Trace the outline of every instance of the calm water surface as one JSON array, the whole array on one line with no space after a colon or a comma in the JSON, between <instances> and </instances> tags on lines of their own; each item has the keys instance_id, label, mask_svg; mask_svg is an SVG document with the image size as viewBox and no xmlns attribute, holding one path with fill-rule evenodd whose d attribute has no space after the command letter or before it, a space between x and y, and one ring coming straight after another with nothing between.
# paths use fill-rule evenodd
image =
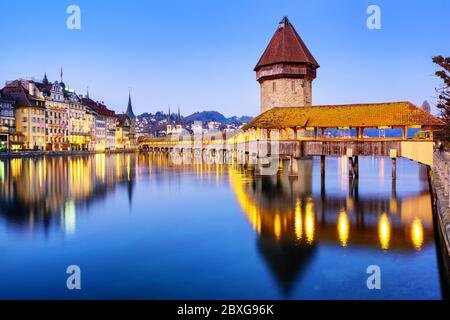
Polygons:
<instances>
[{"instance_id":1,"label":"calm water surface","mask_svg":"<svg viewBox=\"0 0 450 320\"><path fill-rule=\"evenodd\" d=\"M239 167L216 165L173 166L164 156L129 154L123 155L0 160L0 298L100 298L217 299L442 299L442 289L426 170L415 163L400 159L398 165L398 181L392 186L390 160L382 158L360 158L360 178L357 185L349 189L346 162L336 157L327 160L327 173L324 189L320 177L320 159L306 160L302 164L306 174L297 179L291 179L282 173L275 177L256 178ZM66 290L66 267L75 264L82 269L82 290L75 292ZM368 265L379 265L382 271L382 291L369 291L366 285Z\"/></svg>"}]
</instances>

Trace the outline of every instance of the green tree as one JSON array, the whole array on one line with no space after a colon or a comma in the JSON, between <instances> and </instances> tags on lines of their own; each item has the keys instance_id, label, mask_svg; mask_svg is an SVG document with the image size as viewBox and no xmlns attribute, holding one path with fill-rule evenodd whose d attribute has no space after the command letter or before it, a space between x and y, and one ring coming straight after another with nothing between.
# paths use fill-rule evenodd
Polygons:
<instances>
[{"instance_id":1,"label":"green tree","mask_svg":"<svg viewBox=\"0 0 450 320\"><path fill-rule=\"evenodd\" d=\"M437 132L437 138L446 143L447 147L450 143L450 79L450 57L445 58L440 55L433 58L433 63L439 66L439 70L435 73L438 78L442 79L443 83L440 87L436 88L438 95L438 102L436 106L440 111L442 119L446 122L446 126L444 127L442 131Z\"/></svg>"}]
</instances>

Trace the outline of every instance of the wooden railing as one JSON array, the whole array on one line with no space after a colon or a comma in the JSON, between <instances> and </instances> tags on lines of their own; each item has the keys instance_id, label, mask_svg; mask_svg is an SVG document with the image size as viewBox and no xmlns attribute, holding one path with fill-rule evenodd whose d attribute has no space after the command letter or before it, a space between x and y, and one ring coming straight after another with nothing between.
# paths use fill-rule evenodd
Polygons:
<instances>
[{"instance_id":1,"label":"wooden railing","mask_svg":"<svg viewBox=\"0 0 450 320\"><path fill-rule=\"evenodd\" d=\"M449 197L448 198L448 205L450 208L450 161L446 161L443 156L436 152L435 151L434 158L434 167L440 181L440 183L444 191L445 196Z\"/></svg>"}]
</instances>

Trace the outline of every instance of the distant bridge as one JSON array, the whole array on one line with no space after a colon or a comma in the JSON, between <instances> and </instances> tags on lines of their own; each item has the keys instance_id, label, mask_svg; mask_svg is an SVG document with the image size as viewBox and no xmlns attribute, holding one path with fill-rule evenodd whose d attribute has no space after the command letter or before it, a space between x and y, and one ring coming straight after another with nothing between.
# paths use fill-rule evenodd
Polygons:
<instances>
[{"instance_id":1,"label":"distant bridge","mask_svg":"<svg viewBox=\"0 0 450 320\"><path fill-rule=\"evenodd\" d=\"M325 156L347 156L349 160L349 176L356 179L359 174L358 156L389 156L392 160L392 178L396 179L396 158L403 157L431 167L433 166L433 132L445 124L439 119L408 102L357 105L325 106L286 108L274 108L262 114L243 127L240 131L231 135L224 133L214 133L195 135L174 135L164 138L148 138L140 140L139 145L140 151L160 152L171 153L184 162L200 159L217 163L240 163L254 169L256 174L268 175L276 174L278 170L266 170L279 159L289 159L289 171L292 176L298 175L299 167L298 161L305 157L322 156L322 174L325 175ZM366 128L385 129L401 128L402 138L368 138L363 134ZM344 129L354 132L353 136L334 138L327 134L332 129ZM420 137L408 138L408 129L421 129Z\"/></svg>"}]
</instances>

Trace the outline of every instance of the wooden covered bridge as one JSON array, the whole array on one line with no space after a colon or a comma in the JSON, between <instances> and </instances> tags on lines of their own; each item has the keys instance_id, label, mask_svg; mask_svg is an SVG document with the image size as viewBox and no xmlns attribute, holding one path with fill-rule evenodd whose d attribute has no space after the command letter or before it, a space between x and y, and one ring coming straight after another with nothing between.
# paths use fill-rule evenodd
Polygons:
<instances>
[{"instance_id":1,"label":"wooden covered bridge","mask_svg":"<svg viewBox=\"0 0 450 320\"><path fill-rule=\"evenodd\" d=\"M305 157L320 156L322 160L322 173L325 174L325 156L347 156L349 160L349 171L351 178L359 175L358 156L389 156L393 162L393 178L396 178L396 158L403 157L433 167L433 133L444 125L443 121L409 102L391 103L348 105L338 105L276 108L270 109L254 119L233 134L217 133L194 135L174 135L163 138L146 138L139 141L140 151L164 152L183 157L184 161L198 157L215 161L217 163L237 163L247 165L254 168L256 172L264 174L262 168L269 166L273 159L289 159L289 169L293 176L298 174L298 161ZM376 129L381 132L392 129L397 129L397 137L388 137L381 135L377 137L369 137L364 133L369 129ZM338 136L336 132L347 132L346 136ZM409 133L416 128L414 137ZM268 175L278 172L272 170Z\"/></svg>"}]
</instances>

